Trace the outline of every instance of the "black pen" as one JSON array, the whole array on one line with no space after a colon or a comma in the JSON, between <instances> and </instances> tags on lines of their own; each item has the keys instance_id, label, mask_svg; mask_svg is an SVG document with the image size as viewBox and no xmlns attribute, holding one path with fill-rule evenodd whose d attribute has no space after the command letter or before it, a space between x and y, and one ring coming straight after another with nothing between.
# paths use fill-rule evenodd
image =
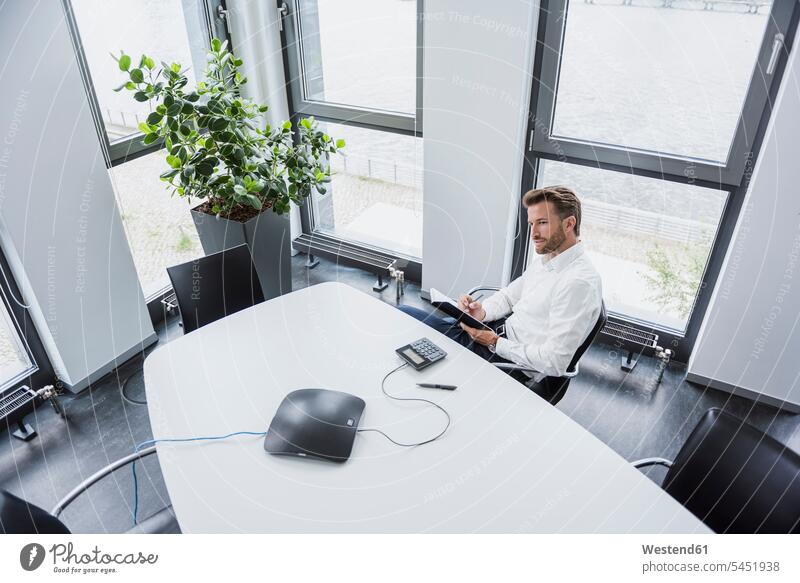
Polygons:
<instances>
[{"instance_id":1,"label":"black pen","mask_svg":"<svg viewBox=\"0 0 800 583\"><path fill-rule=\"evenodd\" d=\"M429 388L449 390L454 390L458 387L455 385L436 384L426 383L417 383L417 386L423 388Z\"/></svg>"}]
</instances>

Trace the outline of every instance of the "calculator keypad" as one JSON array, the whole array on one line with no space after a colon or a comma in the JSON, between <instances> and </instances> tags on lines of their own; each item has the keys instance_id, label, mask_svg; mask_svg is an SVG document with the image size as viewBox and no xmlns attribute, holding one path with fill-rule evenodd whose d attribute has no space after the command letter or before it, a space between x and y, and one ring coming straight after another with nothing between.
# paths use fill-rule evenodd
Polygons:
<instances>
[{"instance_id":1,"label":"calculator keypad","mask_svg":"<svg viewBox=\"0 0 800 583\"><path fill-rule=\"evenodd\" d=\"M442 359L446 356L445 352L426 338L422 338L409 344L414 351L427 361L424 365L419 365L422 367Z\"/></svg>"}]
</instances>

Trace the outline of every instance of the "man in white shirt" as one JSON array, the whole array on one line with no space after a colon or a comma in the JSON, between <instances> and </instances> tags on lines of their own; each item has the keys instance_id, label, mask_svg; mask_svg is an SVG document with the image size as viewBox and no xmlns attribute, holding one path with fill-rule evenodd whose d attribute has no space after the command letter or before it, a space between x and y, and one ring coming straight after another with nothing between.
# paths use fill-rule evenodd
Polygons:
<instances>
[{"instance_id":1,"label":"man in white shirt","mask_svg":"<svg viewBox=\"0 0 800 583\"><path fill-rule=\"evenodd\" d=\"M454 320L435 317L414 309L402 308L406 312L429 324L488 360L512 362L539 371L532 377L536 382L548 376L563 377L575 353L591 332L600 314L602 299L601 278L585 253L580 240L581 204L575 193L567 187L557 186L531 190L525 194L522 201L527 210L533 249L536 253L523 275L481 303L468 295L459 297L460 308L489 325L496 331L480 330L461 324L459 329L453 325ZM504 334L497 334L500 324L504 324Z\"/></svg>"}]
</instances>

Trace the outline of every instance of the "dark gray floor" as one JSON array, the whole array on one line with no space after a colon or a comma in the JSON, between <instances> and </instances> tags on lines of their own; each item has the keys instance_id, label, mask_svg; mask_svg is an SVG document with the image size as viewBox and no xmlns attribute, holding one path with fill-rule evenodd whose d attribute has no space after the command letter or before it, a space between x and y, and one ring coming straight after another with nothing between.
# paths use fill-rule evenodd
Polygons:
<instances>
[{"instance_id":1,"label":"dark gray floor","mask_svg":"<svg viewBox=\"0 0 800 583\"><path fill-rule=\"evenodd\" d=\"M765 431L800 452L800 416L784 413L773 408L684 382L685 367L672 364L658 387L654 383L655 362L643 357L632 374L625 374L619 367L620 356L613 348L595 344L581 360L581 372L558 407L628 460L652 456L673 458L702 413L712 407L721 407ZM0 486L48 510L81 480L108 463L133 451L134 446L152 437L146 406L133 404L122 398L122 385L130 399L143 400L142 359L137 357L78 395L63 398L70 421L61 421L46 404L28 418L40 435L28 443L15 440L5 430L0 436ZM130 528L133 493L131 471L124 468L94 487L75 502L61 517L74 532L121 532ZM293 258L293 286L297 289L325 281L337 280L369 292L375 277L361 270L343 267L324 260L313 270L304 269L305 255ZM149 515L170 502L155 456L139 465L140 491L140 517ZM158 328L159 344L183 334L174 317ZM418 297L419 287L408 282L403 302L425 308L430 306ZM379 296L394 305L394 289L392 285ZM653 477L659 479L659 470L655 468Z\"/></svg>"}]
</instances>

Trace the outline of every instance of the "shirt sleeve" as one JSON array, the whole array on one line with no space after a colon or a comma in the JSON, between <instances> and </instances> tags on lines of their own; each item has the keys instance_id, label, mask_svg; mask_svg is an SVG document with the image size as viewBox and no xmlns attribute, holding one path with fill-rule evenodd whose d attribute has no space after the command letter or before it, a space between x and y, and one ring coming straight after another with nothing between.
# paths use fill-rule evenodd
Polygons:
<instances>
[{"instance_id":1,"label":"shirt sleeve","mask_svg":"<svg viewBox=\"0 0 800 583\"><path fill-rule=\"evenodd\" d=\"M589 281L574 280L557 291L553 298L549 315L550 323L550 335L544 343L539 345L521 343L500 337L496 345L496 353L507 360L536 370L548 376L564 376L575 353L591 330L599 315L601 302L598 296L598 292Z\"/></svg>"},{"instance_id":2,"label":"shirt sleeve","mask_svg":"<svg viewBox=\"0 0 800 583\"><path fill-rule=\"evenodd\" d=\"M523 276L520 276L504 288L496 292L481 304L486 313L484 321L488 322L493 321L508 315L512 312L514 305L518 302L521 297L524 285Z\"/></svg>"}]
</instances>

